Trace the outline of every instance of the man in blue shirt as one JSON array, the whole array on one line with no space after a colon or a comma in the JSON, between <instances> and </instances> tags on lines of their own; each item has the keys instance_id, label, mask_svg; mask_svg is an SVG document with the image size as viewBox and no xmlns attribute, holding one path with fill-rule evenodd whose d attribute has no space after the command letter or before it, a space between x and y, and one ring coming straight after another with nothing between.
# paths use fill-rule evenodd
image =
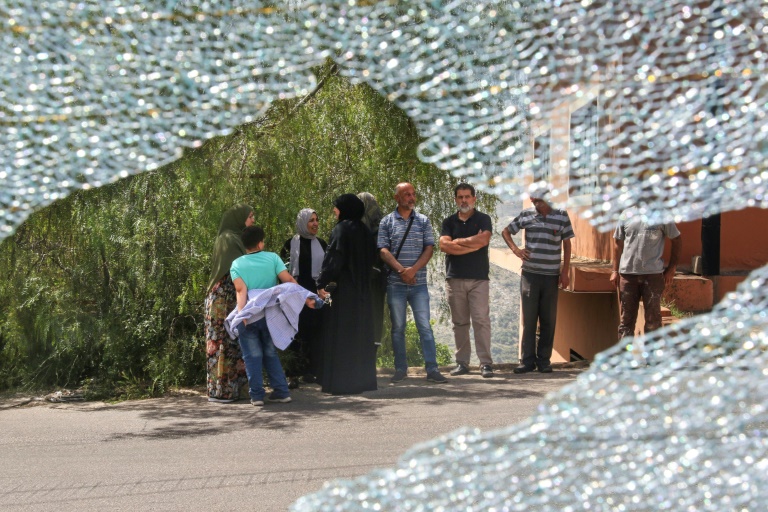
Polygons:
<instances>
[{"instance_id":1,"label":"man in blue shirt","mask_svg":"<svg viewBox=\"0 0 768 512\"><path fill-rule=\"evenodd\" d=\"M391 379L392 384L405 380L407 373L407 365L405 339L406 313L407 304L410 304L420 339L426 367L428 381L438 383L446 383L447 379L440 373L437 367L435 341L430 322L429 294L426 277L426 265L432 256L435 242L431 226L427 217L415 211L416 195L414 187L409 183L399 183L395 189L395 199L398 205L394 211L383 218L380 224L377 245L380 250L381 259L393 270L388 277L387 290L387 302L389 306L392 326L391 330L393 350L395 359L395 373Z\"/></svg>"}]
</instances>

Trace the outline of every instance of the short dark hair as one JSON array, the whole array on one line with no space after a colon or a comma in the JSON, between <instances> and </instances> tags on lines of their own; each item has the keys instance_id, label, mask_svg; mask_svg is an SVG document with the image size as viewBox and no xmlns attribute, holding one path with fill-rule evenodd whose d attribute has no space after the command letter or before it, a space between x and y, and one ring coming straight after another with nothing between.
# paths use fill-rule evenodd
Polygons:
<instances>
[{"instance_id":1,"label":"short dark hair","mask_svg":"<svg viewBox=\"0 0 768 512\"><path fill-rule=\"evenodd\" d=\"M468 190L470 191L473 198L476 194L475 188L471 185L463 182L459 184L454 188L454 197L458 196L457 195L459 190Z\"/></svg>"},{"instance_id":2,"label":"short dark hair","mask_svg":"<svg viewBox=\"0 0 768 512\"><path fill-rule=\"evenodd\" d=\"M250 250L256 248L259 243L263 241L265 237L265 233L262 227L255 225L253 225L248 227L244 228L241 234L241 238L246 249Z\"/></svg>"}]
</instances>

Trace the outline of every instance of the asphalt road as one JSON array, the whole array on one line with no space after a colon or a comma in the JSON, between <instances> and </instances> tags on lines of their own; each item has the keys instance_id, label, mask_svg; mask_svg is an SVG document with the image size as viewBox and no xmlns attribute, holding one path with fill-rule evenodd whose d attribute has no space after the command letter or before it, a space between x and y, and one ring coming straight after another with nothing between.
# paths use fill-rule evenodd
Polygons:
<instances>
[{"instance_id":1,"label":"asphalt road","mask_svg":"<svg viewBox=\"0 0 768 512\"><path fill-rule=\"evenodd\" d=\"M393 387L386 376L379 377L379 390L352 397L335 397L322 394L317 386L305 386L293 393L294 402L255 408L245 401L226 405L208 403L199 393L189 392L166 398L108 404L97 402L60 404L0 402L0 511L103 511L192 511L270 511L285 510L300 496L318 490L328 480L358 476L392 464L413 445L466 426L489 431L526 419L546 394L572 382L580 371L556 369L552 374L513 375L508 367L492 379L483 379L476 373L452 379L445 385L428 384L423 376L412 377Z\"/></svg>"}]
</instances>

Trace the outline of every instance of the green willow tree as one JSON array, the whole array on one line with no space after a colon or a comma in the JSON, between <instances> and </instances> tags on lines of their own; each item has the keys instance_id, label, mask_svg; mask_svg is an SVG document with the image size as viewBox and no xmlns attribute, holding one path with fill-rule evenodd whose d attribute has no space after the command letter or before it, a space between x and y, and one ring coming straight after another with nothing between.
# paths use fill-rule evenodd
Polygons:
<instances>
[{"instance_id":1,"label":"green willow tree","mask_svg":"<svg viewBox=\"0 0 768 512\"><path fill-rule=\"evenodd\" d=\"M408 117L367 85L356 85L338 76L338 68L331 62L315 71L322 80L309 97L276 102L261 120L240 127L229 136L213 139L162 169L137 175L101 188L77 193L31 216L13 236L0 243L0 389L55 386L84 386L96 393L129 396L161 393L170 386L204 383L203 303L209 274L210 254L222 212L234 204L246 202L254 207L257 221L267 232L267 250L277 251L293 233L296 213L306 206L318 210L322 236L327 237L333 225L332 199L342 193L368 191L378 197L384 212L394 209L393 186L401 181L411 181L422 196L419 204L438 230L441 219L453 210L452 187L458 182L445 172L417 160L418 134ZM492 212L495 199L487 196L481 208Z\"/></svg>"}]
</instances>

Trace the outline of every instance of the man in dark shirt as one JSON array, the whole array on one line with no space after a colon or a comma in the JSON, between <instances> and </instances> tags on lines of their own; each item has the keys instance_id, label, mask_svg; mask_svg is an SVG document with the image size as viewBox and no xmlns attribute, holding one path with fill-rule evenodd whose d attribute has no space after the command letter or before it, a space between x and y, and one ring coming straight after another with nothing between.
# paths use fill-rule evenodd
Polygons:
<instances>
[{"instance_id":1,"label":"man in dark shirt","mask_svg":"<svg viewBox=\"0 0 768 512\"><path fill-rule=\"evenodd\" d=\"M459 211L443 220L439 241L440 250L446 254L446 293L451 312L456 349L455 354L457 366L450 374L456 376L469 373L469 364L471 349L469 330L471 324L474 333L476 354L479 360L481 373L484 378L493 377L491 350L491 330L489 300L489 254L488 247L492 232L492 222L490 216L475 210L476 196L474 186L461 182L453 191Z\"/></svg>"}]
</instances>

